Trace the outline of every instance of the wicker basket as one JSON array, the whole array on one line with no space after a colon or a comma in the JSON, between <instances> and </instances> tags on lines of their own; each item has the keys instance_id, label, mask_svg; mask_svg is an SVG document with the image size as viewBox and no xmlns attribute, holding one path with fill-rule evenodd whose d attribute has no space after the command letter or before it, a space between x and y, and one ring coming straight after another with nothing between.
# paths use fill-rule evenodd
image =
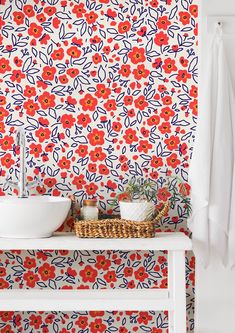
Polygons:
<instances>
[{"instance_id":1,"label":"wicker basket","mask_svg":"<svg viewBox=\"0 0 235 333\"><path fill-rule=\"evenodd\" d=\"M87 221L79 221L75 222L74 227L75 232L78 238L83 238L151 238L155 237L155 223L163 217L168 210L169 204L165 203L162 208L157 214L155 218L151 221L135 222L137 221L130 221L116 218L112 219L91 220Z\"/></svg>"}]
</instances>

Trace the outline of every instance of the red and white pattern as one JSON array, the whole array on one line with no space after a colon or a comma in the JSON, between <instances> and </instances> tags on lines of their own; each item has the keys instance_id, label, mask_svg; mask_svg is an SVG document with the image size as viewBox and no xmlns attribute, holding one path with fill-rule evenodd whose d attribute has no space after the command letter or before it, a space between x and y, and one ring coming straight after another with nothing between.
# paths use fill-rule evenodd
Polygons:
<instances>
[{"instance_id":1,"label":"red and white pattern","mask_svg":"<svg viewBox=\"0 0 235 333\"><path fill-rule=\"evenodd\" d=\"M16 126L25 125L27 136L27 172L31 177L40 176L43 185L38 186L35 193L67 196L74 194L78 202L87 197L98 196L101 210L112 213L111 207L108 203L117 191L121 191L132 175L154 178L163 188L166 175L177 174L186 182L197 114L197 0L144 0L132 1L110 0L82 1L34 0L2 0L0 6L0 194L5 195L2 189L6 175L15 180L18 170L19 151L14 142ZM104 270L96 268L99 253L82 254L83 266L75 265L74 253L63 254L48 251L46 263L37 250L17 253L11 252L1 254L0 271L0 288L37 287L50 287L49 282L57 288L71 286L87 285L92 288L95 283L99 286L98 278L105 281L107 287L127 287L122 270L118 271L132 254L115 253L118 258L111 260L111 266ZM138 313L133 315L117 313L110 319L110 312L94 317L85 315L86 328L79 328L75 323L82 314L54 314L54 320L47 319L48 314L1 314L0 326L1 332L67 332L105 332L166 332L167 320L165 314L147 314L153 318L141 320ZM135 257L132 275L127 281L129 288L132 284L143 288L155 285L151 276L140 282L134 274L142 266L148 276L159 260L148 253L138 253L140 258ZM185 220L180 205L177 210L163 220L159 228L165 230L186 230ZM194 277L193 258L187 257L188 314L190 330L193 330L193 283ZM80 272L90 265L98 272L94 282L83 282ZM154 275L159 287L165 278L166 268L160 265L159 276ZM47 281L43 273L44 264L50 265L52 275ZM117 281L106 282L105 277L111 268ZM36 261L36 267L25 267L26 256ZM147 258L157 261L148 272L145 262ZM95 331L94 320L102 321L101 329ZM59 258L63 258L63 268L55 265ZM30 274L34 275L36 281L29 286ZM22 269L21 273L14 270L15 266ZM39 316L39 323L31 316ZM114 254L107 254L107 260ZM10 187L6 193L12 194Z\"/></svg>"}]
</instances>

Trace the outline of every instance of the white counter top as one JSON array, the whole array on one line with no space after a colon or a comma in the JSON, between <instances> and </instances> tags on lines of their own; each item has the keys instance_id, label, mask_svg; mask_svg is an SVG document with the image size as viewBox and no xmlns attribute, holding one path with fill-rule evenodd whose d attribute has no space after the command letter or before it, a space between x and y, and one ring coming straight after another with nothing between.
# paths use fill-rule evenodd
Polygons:
<instances>
[{"instance_id":1,"label":"white counter top","mask_svg":"<svg viewBox=\"0 0 235 333\"><path fill-rule=\"evenodd\" d=\"M74 235L74 233L55 233L51 238L33 239L18 239L0 238L0 250L14 250L18 249L25 250L32 249L71 250L124 250L122 251L131 250L192 250L192 242L187 236L182 233L174 232L166 232L164 233L157 233L155 238L149 238L111 239L97 239L79 238Z\"/></svg>"}]
</instances>

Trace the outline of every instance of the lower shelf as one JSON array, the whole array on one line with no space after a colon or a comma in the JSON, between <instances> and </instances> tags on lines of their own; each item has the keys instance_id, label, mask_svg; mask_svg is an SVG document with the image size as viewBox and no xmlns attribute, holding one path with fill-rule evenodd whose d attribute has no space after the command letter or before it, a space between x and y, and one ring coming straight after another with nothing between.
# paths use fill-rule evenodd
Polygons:
<instances>
[{"instance_id":1,"label":"lower shelf","mask_svg":"<svg viewBox=\"0 0 235 333\"><path fill-rule=\"evenodd\" d=\"M116 311L136 310L143 311L153 310L157 311L173 309L173 302L169 297L169 293L167 289L138 289L134 290L122 289L107 290L109 289L96 290L27 290L9 289L0 291L0 311Z\"/></svg>"}]
</instances>

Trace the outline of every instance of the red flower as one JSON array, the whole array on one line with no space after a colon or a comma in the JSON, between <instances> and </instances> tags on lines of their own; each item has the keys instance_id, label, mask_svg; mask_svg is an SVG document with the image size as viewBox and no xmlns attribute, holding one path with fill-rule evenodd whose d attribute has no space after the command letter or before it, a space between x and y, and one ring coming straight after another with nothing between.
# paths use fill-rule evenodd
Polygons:
<instances>
[{"instance_id":1,"label":"red flower","mask_svg":"<svg viewBox=\"0 0 235 333\"><path fill-rule=\"evenodd\" d=\"M169 192L167 187L162 187L164 188L160 188L158 191L157 196L158 200L166 202L164 201L166 201L171 197L171 193Z\"/></svg>"},{"instance_id":2,"label":"red flower","mask_svg":"<svg viewBox=\"0 0 235 333\"><path fill-rule=\"evenodd\" d=\"M100 165L99 166L99 173L102 175L108 175L109 174L109 170L106 165L102 164Z\"/></svg>"},{"instance_id":3,"label":"red flower","mask_svg":"<svg viewBox=\"0 0 235 333\"><path fill-rule=\"evenodd\" d=\"M92 162L102 161L106 158L106 154L103 152L102 147L95 147L95 149L94 150L90 152L90 155L89 153Z\"/></svg>"},{"instance_id":4,"label":"red flower","mask_svg":"<svg viewBox=\"0 0 235 333\"><path fill-rule=\"evenodd\" d=\"M54 15L56 11L56 7L54 6L48 6L44 8L44 12L49 16L50 16Z\"/></svg>"},{"instance_id":5,"label":"red flower","mask_svg":"<svg viewBox=\"0 0 235 333\"><path fill-rule=\"evenodd\" d=\"M38 100L40 104L42 109L45 110L46 110L51 107L55 107L55 95L53 94L48 93L50 92L43 92L43 94L39 96Z\"/></svg>"},{"instance_id":6,"label":"red flower","mask_svg":"<svg viewBox=\"0 0 235 333\"><path fill-rule=\"evenodd\" d=\"M133 96L129 95L126 95L123 100L125 105L125 106L130 105L132 105L133 101Z\"/></svg>"},{"instance_id":7,"label":"red flower","mask_svg":"<svg viewBox=\"0 0 235 333\"><path fill-rule=\"evenodd\" d=\"M197 86L193 85L192 85L189 93L191 97L197 98L198 96L198 90Z\"/></svg>"},{"instance_id":8,"label":"red flower","mask_svg":"<svg viewBox=\"0 0 235 333\"><path fill-rule=\"evenodd\" d=\"M81 52L78 48L77 46L71 46L71 47L67 49L67 54L73 58L79 58L81 54Z\"/></svg>"},{"instance_id":9,"label":"red flower","mask_svg":"<svg viewBox=\"0 0 235 333\"><path fill-rule=\"evenodd\" d=\"M61 117L60 121L64 129L73 127L76 120L71 114L65 114Z\"/></svg>"},{"instance_id":10,"label":"red flower","mask_svg":"<svg viewBox=\"0 0 235 333\"><path fill-rule=\"evenodd\" d=\"M29 317L30 323L29 321L29 325L35 328L35 329L39 329L39 328L42 323L42 319L40 315L37 316L33 314Z\"/></svg>"},{"instance_id":11,"label":"red flower","mask_svg":"<svg viewBox=\"0 0 235 333\"><path fill-rule=\"evenodd\" d=\"M11 71L11 68L9 64L9 60L4 58L0 58L0 72L1 74L5 74L7 71Z\"/></svg>"},{"instance_id":12,"label":"red flower","mask_svg":"<svg viewBox=\"0 0 235 333\"><path fill-rule=\"evenodd\" d=\"M93 11L90 12L86 14L85 13L86 20L88 24L92 24L95 23L98 17L98 15Z\"/></svg>"},{"instance_id":13,"label":"red flower","mask_svg":"<svg viewBox=\"0 0 235 333\"><path fill-rule=\"evenodd\" d=\"M158 128L161 133L164 134L169 133L167 134L171 133L171 126L169 122L162 122L162 123Z\"/></svg>"},{"instance_id":14,"label":"red flower","mask_svg":"<svg viewBox=\"0 0 235 333\"><path fill-rule=\"evenodd\" d=\"M11 81L13 82L17 81L15 82L20 83L22 79L26 78L25 77L25 74L20 71L22 70L13 70L12 75L10 77Z\"/></svg>"},{"instance_id":15,"label":"red flower","mask_svg":"<svg viewBox=\"0 0 235 333\"><path fill-rule=\"evenodd\" d=\"M62 169L68 169L70 168L70 164L71 162L63 156L60 160L59 159L58 166Z\"/></svg>"},{"instance_id":16,"label":"red flower","mask_svg":"<svg viewBox=\"0 0 235 333\"><path fill-rule=\"evenodd\" d=\"M33 11L33 6L31 5L25 5L23 8L23 13L24 11L25 15L29 17L29 18L34 16L35 14L34 9Z\"/></svg>"},{"instance_id":17,"label":"red flower","mask_svg":"<svg viewBox=\"0 0 235 333\"><path fill-rule=\"evenodd\" d=\"M2 278L0 278L0 290L3 289L7 289L9 287L9 283Z\"/></svg>"},{"instance_id":18,"label":"red flower","mask_svg":"<svg viewBox=\"0 0 235 333\"><path fill-rule=\"evenodd\" d=\"M13 19L17 25L22 25L24 22L25 14L24 16L23 12L20 12L17 11L13 12L13 17L14 17Z\"/></svg>"},{"instance_id":19,"label":"red flower","mask_svg":"<svg viewBox=\"0 0 235 333\"><path fill-rule=\"evenodd\" d=\"M96 164L92 163L89 163L88 166L88 171L92 172L92 173L96 172L97 169Z\"/></svg>"},{"instance_id":20,"label":"red flower","mask_svg":"<svg viewBox=\"0 0 235 333\"><path fill-rule=\"evenodd\" d=\"M139 267L139 269L138 270L134 272L135 278L137 280L141 282L144 282L145 279L149 277L148 276L147 272L146 272L144 267Z\"/></svg>"},{"instance_id":21,"label":"red flower","mask_svg":"<svg viewBox=\"0 0 235 333\"><path fill-rule=\"evenodd\" d=\"M93 146L99 145L103 145L104 143L104 131L96 129L93 129L87 136L88 139L90 144Z\"/></svg>"},{"instance_id":22,"label":"red flower","mask_svg":"<svg viewBox=\"0 0 235 333\"><path fill-rule=\"evenodd\" d=\"M125 267L123 273L124 271L124 276L127 277L131 277L133 274L133 268L131 267Z\"/></svg>"},{"instance_id":23,"label":"red flower","mask_svg":"<svg viewBox=\"0 0 235 333\"><path fill-rule=\"evenodd\" d=\"M168 287L168 279L164 279L161 281L160 288L162 288L163 289Z\"/></svg>"},{"instance_id":24,"label":"red flower","mask_svg":"<svg viewBox=\"0 0 235 333\"><path fill-rule=\"evenodd\" d=\"M125 136L124 134L123 138L127 144L132 144L134 142L138 142L138 138L136 134L136 130L134 130L130 128L125 130Z\"/></svg>"},{"instance_id":25,"label":"red flower","mask_svg":"<svg viewBox=\"0 0 235 333\"><path fill-rule=\"evenodd\" d=\"M92 318L100 316L101 317L105 316L104 315L104 311L90 311L89 314Z\"/></svg>"},{"instance_id":26,"label":"red flower","mask_svg":"<svg viewBox=\"0 0 235 333\"><path fill-rule=\"evenodd\" d=\"M160 31L160 32L156 34L154 40L155 44L159 46L168 45L169 37L164 32Z\"/></svg>"},{"instance_id":27,"label":"red flower","mask_svg":"<svg viewBox=\"0 0 235 333\"><path fill-rule=\"evenodd\" d=\"M2 158L1 156L1 162L2 166L7 167L5 168L10 169L13 164L15 163L13 159L12 160L11 155L10 153L6 153Z\"/></svg>"},{"instance_id":28,"label":"red flower","mask_svg":"<svg viewBox=\"0 0 235 333\"><path fill-rule=\"evenodd\" d=\"M36 267L36 262L34 258L31 258L27 256L24 261L23 263L24 267L29 268L27 269L31 269L35 267Z\"/></svg>"},{"instance_id":29,"label":"red flower","mask_svg":"<svg viewBox=\"0 0 235 333\"><path fill-rule=\"evenodd\" d=\"M190 186L188 183L182 183L180 184L179 185L179 192L184 196L189 196L190 194L191 187Z\"/></svg>"},{"instance_id":30,"label":"red flower","mask_svg":"<svg viewBox=\"0 0 235 333\"><path fill-rule=\"evenodd\" d=\"M144 62L146 60L145 53L145 49L143 48L137 48L139 47L134 46L130 52L129 51L128 56L130 60L133 64L137 64L141 62Z\"/></svg>"},{"instance_id":31,"label":"red flower","mask_svg":"<svg viewBox=\"0 0 235 333\"><path fill-rule=\"evenodd\" d=\"M169 21L167 16L161 16L163 17L159 17L157 24L158 29L160 29L167 30L170 25L171 25L171 21Z\"/></svg>"},{"instance_id":32,"label":"red flower","mask_svg":"<svg viewBox=\"0 0 235 333\"><path fill-rule=\"evenodd\" d=\"M97 105L97 99L93 97L90 93L87 93L80 101L80 103L82 107L83 110L85 111L89 110L90 111L94 111Z\"/></svg>"},{"instance_id":33,"label":"red flower","mask_svg":"<svg viewBox=\"0 0 235 333\"><path fill-rule=\"evenodd\" d=\"M31 288L34 288L36 284L39 280L39 278L37 274L36 273L35 275L33 271L29 271L26 273L24 273L23 278L26 281L26 285Z\"/></svg>"},{"instance_id":34,"label":"red flower","mask_svg":"<svg viewBox=\"0 0 235 333\"><path fill-rule=\"evenodd\" d=\"M134 78L137 80L141 80L142 78L146 78L148 77L150 72L149 70L145 68L144 64L139 64L141 65L138 65L136 69L133 70Z\"/></svg>"},{"instance_id":35,"label":"red flower","mask_svg":"<svg viewBox=\"0 0 235 333\"><path fill-rule=\"evenodd\" d=\"M47 128L43 127L39 127L39 129L35 131L36 138L37 136L38 138L40 143L45 141L46 140L50 138L51 131Z\"/></svg>"},{"instance_id":36,"label":"red flower","mask_svg":"<svg viewBox=\"0 0 235 333\"><path fill-rule=\"evenodd\" d=\"M24 97L29 97L36 96L36 91L35 87L32 87L28 85L26 85L24 91Z\"/></svg>"},{"instance_id":37,"label":"red flower","mask_svg":"<svg viewBox=\"0 0 235 333\"><path fill-rule=\"evenodd\" d=\"M164 60L164 65L162 67L165 72L165 73L170 74L172 72L177 71L177 68L175 64L175 60L170 58L168 58Z\"/></svg>"},{"instance_id":38,"label":"red flower","mask_svg":"<svg viewBox=\"0 0 235 333\"><path fill-rule=\"evenodd\" d=\"M167 157L166 161L167 159L167 165L175 169L176 169L179 164L180 164L180 160L178 158L177 160L177 155L178 154L174 153L172 154L168 157Z\"/></svg>"},{"instance_id":39,"label":"red flower","mask_svg":"<svg viewBox=\"0 0 235 333\"><path fill-rule=\"evenodd\" d=\"M85 178L84 175L80 174L82 175L76 176L74 177L72 183L72 184L76 186L76 190L77 188L78 190L83 188L83 187L86 183L87 182L83 179Z\"/></svg>"},{"instance_id":40,"label":"red flower","mask_svg":"<svg viewBox=\"0 0 235 333\"><path fill-rule=\"evenodd\" d=\"M162 103L165 105L171 105L172 103L172 97L171 97L167 95L168 96L164 96L162 99Z\"/></svg>"},{"instance_id":41,"label":"red flower","mask_svg":"<svg viewBox=\"0 0 235 333\"><path fill-rule=\"evenodd\" d=\"M84 5L85 4L81 3L77 5L74 5L72 12L76 15L77 18L79 18L83 17L83 14L86 13L86 8L85 10Z\"/></svg>"},{"instance_id":42,"label":"red flower","mask_svg":"<svg viewBox=\"0 0 235 333\"><path fill-rule=\"evenodd\" d=\"M109 98L109 96L111 93L111 89L104 86L106 85L102 84L97 84L96 88L97 90L95 94L98 98L101 98L105 99Z\"/></svg>"},{"instance_id":43,"label":"red flower","mask_svg":"<svg viewBox=\"0 0 235 333\"><path fill-rule=\"evenodd\" d=\"M0 277L6 276L6 269L4 267L0 267Z\"/></svg>"},{"instance_id":44,"label":"red flower","mask_svg":"<svg viewBox=\"0 0 235 333\"><path fill-rule=\"evenodd\" d=\"M29 153L34 155L34 157L39 157L42 152L42 148L41 144L31 143L29 147L30 149Z\"/></svg>"},{"instance_id":45,"label":"red flower","mask_svg":"<svg viewBox=\"0 0 235 333\"><path fill-rule=\"evenodd\" d=\"M175 112L171 109L168 107L166 107L162 109L160 115L161 118L164 118L165 121L167 121L172 117L174 116Z\"/></svg>"},{"instance_id":46,"label":"red flower","mask_svg":"<svg viewBox=\"0 0 235 333\"><path fill-rule=\"evenodd\" d=\"M9 311L0 311L0 315L1 321L6 322L11 321L13 317L14 313L15 312Z\"/></svg>"},{"instance_id":47,"label":"red flower","mask_svg":"<svg viewBox=\"0 0 235 333\"><path fill-rule=\"evenodd\" d=\"M129 77L129 76L131 73L130 65L128 64L122 64L120 70L119 68L119 72L118 73L123 76L125 77Z\"/></svg>"},{"instance_id":48,"label":"red flower","mask_svg":"<svg viewBox=\"0 0 235 333\"><path fill-rule=\"evenodd\" d=\"M52 188L56 183L56 179L52 178L46 178L45 180L44 178L44 183L47 187Z\"/></svg>"},{"instance_id":49,"label":"red flower","mask_svg":"<svg viewBox=\"0 0 235 333\"><path fill-rule=\"evenodd\" d=\"M198 6L196 5L191 5L190 4L189 9L190 14L196 18L198 17Z\"/></svg>"},{"instance_id":50,"label":"red flower","mask_svg":"<svg viewBox=\"0 0 235 333\"><path fill-rule=\"evenodd\" d=\"M148 312L142 312L142 310L139 314L138 318L137 319L138 323L141 324L148 325L149 321L152 320L153 317L151 315L150 316Z\"/></svg>"},{"instance_id":51,"label":"red flower","mask_svg":"<svg viewBox=\"0 0 235 333\"><path fill-rule=\"evenodd\" d=\"M12 333L16 332L12 330L12 326L8 324L9 325L7 325L3 328L1 329L1 333Z\"/></svg>"},{"instance_id":52,"label":"red flower","mask_svg":"<svg viewBox=\"0 0 235 333\"><path fill-rule=\"evenodd\" d=\"M88 317L83 316L79 316L75 323L75 325L76 325L80 328L84 330L88 325Z\"/></svg>"},{"instance_id":53,"label":"red flower","mask_svg":"<svg viewBox=\"0 0 235 333\"><path fill-rule=\"evenodd\" d=\"M150 164L151 167L155 168L159 168L159 167L163 166L163 162L161 157L152 156Z\"/></svg>"},{"instance_id":54,"label":"red flower","mask_svg":"<svg viewBox=\"0 0 235 333\"><path fill-rule=\"evenodd\" d=\"M189 106L192 111L192 114L195 116L199 115L198 114L198 101L199 100L195 99L189 103Z\"/></svg>"},{"instance_id":55,"label":"red flower","mask_svg":"<svg viewBox=\"0 0 235 333\"><path fill-rule=\"evenodd\" d=\"M83 144L79 145L75 152L76 153L81 157L86 157L88 154L88 146L86 145L81 145Z\"/></svg>"},{"instance_id":56,"label":"red flower","mask_svg":"<svg viewBox=\"0 0 235 333\"><path fill-rule=\"evenodd\" d=\"M95 266L98 270L102 270L101 269L105 271L106 270L108 270L111 265L111 261L108 259L103 255L97 255L96 258L96 262Z\"/></svg>"},{"instance_id":57,"label":"red flower","mask_svg":"<svg viewBox=\"0 0 235 333\"><path fill-rule=\"evenodd\" d=\"M104 104L104 108L108 111L115 111L117 108L115 99L110 99L105 103Z\"/></svg>"},{"instance_id":58,"label":"red flower","mask_svg":"<svg viewBox=\"0 0 235 333\"><path fill-rule=\"evenodd\" d=\"M191 16L190 15L188 12L179 12L179 19L183 25L186 25L190 23Z\"/></svg>"},{"instance_id":59,"label":"red flower","mask_svg":"<svg viewBox=\"0 0 235 333\"><path fill-rule=\"evenodd\" d=\"M148 143L150 142L146 140L140 140L137 149L140 152L145 152L143 153L148 154L149 149L153 148L152 147L152 144Z\"/></svg>"},{"instance_id":60,"label":"red flower","mask_svg":"<svg viewBox=\"0 0 235 333\"><path fill-rule=\"evenodd\" d=\"M5 151L6 151L12 148L14 141L14 140L11 136L5 135L4 137L0 139L0 145L2 150Z\"/></svg>"},{"instance_id":61,"label":"red flower","mask_svg":"<svg viewBox=\"0 0 235 333\"><path fill-rule=\"evenodd\" d=\"M113 122L112 125L112 129L116 132L120 132L121 128L122 128L122 124L119 122Z\"/></svg>"},{"instance_id":62,"label":"red flower","mask_svg":"<svg viewBox=\"0 0 235 333\"><path fill-rule=\"evenodd\" d=\"M2 107L0 107L0 121L3 121L5 117L7 117L9 114L9 112L5 109Z\"/></svg>"},{"instance_id":63,"label":"red flower","mask_svg":"<svg viewBox=\"0 0 235 333\"><path fill-rule=\"evenodd\" d=\"M102 57L99 53L96 53L92 56L92 60L94 64L98 64L98 63L102 62Z\"/></svg>"},{"instance_id":64,"label":"red flower","mask_svg":"<svg viewBox=\"0 0 235 333\"><path fill-rule=\"evenodd\" d=\"M86 193L89 195L95 195L98 189L98 186L94 183L93 182L87 185L85 185Z\"/></svg>"},{"instance_id":65,"label":"red flower","mask_svg":"<svg viewBox=\"0 0 235 333\"><path fill-rule=\"evenodd\" d=\"M150 3L150 7L151 6L154 8L158 8L159 4L160 3L156 0L152 0Z\"/></svg>"},{"instance_id":66,"label":"red flower","mask_svg":"<svg viewBox=\"0 0 235 333\"><path fill-rule=\"evenodd\" d=\"M48 264L49 263L44 263L40 268L39 266L38 272L41 277L41 278L43 281L47 281L47 280L55 278L55 267Z\"/></svg>"},{"instance_id":67,"label":"red flower","mask_svg":"<svg viewBox=\"0 0 235 333\"><path fill-rule=\"evenodd\" d=\"M123 21L125 22L120 22L118 25L118 32L121 34L127 33L130 29L131 27L131 23L128 21Z\"/></svg>"},{"instance_id":68,"label":"red flower","mask_svg":"<svg viewBox=\"0 0 235 333\"><path fill-rule=\"evenodd\" d=\"M191 78L191 74L187 72L189 71L186 70L180 70L179 69L178 74L176 77L177 81L180 82L182 81L183 83L187 83L187 80Z\"/></svg>"},{"instance_id":69,"label":"red flower","mask_svg":"<svg viewBox=\"0 0 235 333\"><path fill-rule=\"evenodd\" d=\"M91 124L91 119L89 115L82 113L80 115L79 114L77 118L77 122L80 126L81 124L85 129L90 122Z\"/></svg>"},{"instance_id":70,"label":"red flower","mask_svg":"<svg viewBox=\"0 0 235 333\"><path fill-rule=\"evenodd\" d=\"M26 114L32 117L35 115L36 111L40 110L39 109L39 105L38 104L33 101L35 100L29 99L23 103L23 106L26 111Z\"/></svg>"},{"instance_id":71,"label":"red flower","mask_svg":"<svg viewBox=\"0 0 235 333\"><path fill-rule=\"evenodd\" d=\"M89 326L91 333L104 333L107 327L104 323L103 325L102 319L97 319L99 318L95 319L95 321L90 323Z\"/></svg>"},{"instance_id":72,"label":"red flower","mask_svg":"<svg viewBox=\"0 0 235 333\"><path fill-rule=\"evenodd\" d=\"M105 275L104 273L103 277L108 283L115 282L117 281L116 274L117 273L113 270L114 271L108 271Z\"/></svg>"},{"instance_id":73,"label":"red flower","mask_svg":"<svg viewBox=\"0 0 235 333\"><path fill-rule=\"evenodd\" d=\"M54 60L62 60L64 57L64 49L62 49L62 47L58 49L53 51L51 55L51 58Z\"/></svg>"},{"instance_id":74,"label":"red flower","mask_svg":"<svg viewBox=\"0 0 235 333\"><path fill-rule=\"evenodd\" d=\"M180 62L183 67L187 67L189 62L189 61L182 56L181 58L180 56Z\"/></svg>"},{"instance_id":75,"label":"red flower","mask_svg":"<svg viewBox=\"0 0 235 333\"><path fill-rule=\"evenodd\" d=\"M167 149L172 150L177 149L180 143L180 139L176 136L173 136L173 135L169 138L164 140L165 144L167 145Z\"/></svg>"},{"instance_id":76,"label":"red flower","mask_svg":"<svg viewBox=\"0 0 235 333\"><path fill-rule=\"evenodd\" d=\"M147 123L149 126L153 126L158 125L160 121L160 117L157 115L152 115L152 116L148 118Z\"/></svg>"},{"instance_id":77,"label":"red flower","mask_svg":"<svg viewBox=\"0 0 235 333\"><path fill-rule=\"evenodd\" d=\"M84 269L79 272L79 274L82 278L82 281L86 283L87 282L95 282L97 275L98 275L97 270L93 269L90 265L86 265Z\"/></svg>"},{"instance_id":78,"label":"red flower","mask_svg":"<svg viewBox=\"0 0 235 333\"><path fill-rule=\"evenodd\" d=\"M56 68L54 67L49 66L45 66L43 69L42 78L47 81L49 80L50 81L54 80L54 77L56 72Z\"/></svg>"},{"instance_id":79,"label":"red flower","mask_svg":"<svg viewBox=\"0 0 235 333\"><path fill-rule=\"evenodd\" d=\"M30 25L28 29L28 32L29 36L34 36L32 37L37 38L41 37L43 29L42 27L33 22L34 23L30 23Z\"/></svg>"},{"instance_id":80,"label":"red flower","mask_svg":"<svg viewBox=\"0 0 235 333\"><path fill-rule=\"evenodd\" d=\"M146 100L144 95L142 95L138 97L134 102L136 108L142 111L146 109L145 108L148 106L148 102Z\"/></svg>"},{"instance_id":81,"label":"red flower","mask_svg":"<svg viewBox=\"0 0 235 333\"><path fill-rule=\"evenodd\" d=\"M71 78L75 78L79 73L79 70L75 68L69 68L71 69L67 69L67 73Z\"/></svg>"}]
</instances>

